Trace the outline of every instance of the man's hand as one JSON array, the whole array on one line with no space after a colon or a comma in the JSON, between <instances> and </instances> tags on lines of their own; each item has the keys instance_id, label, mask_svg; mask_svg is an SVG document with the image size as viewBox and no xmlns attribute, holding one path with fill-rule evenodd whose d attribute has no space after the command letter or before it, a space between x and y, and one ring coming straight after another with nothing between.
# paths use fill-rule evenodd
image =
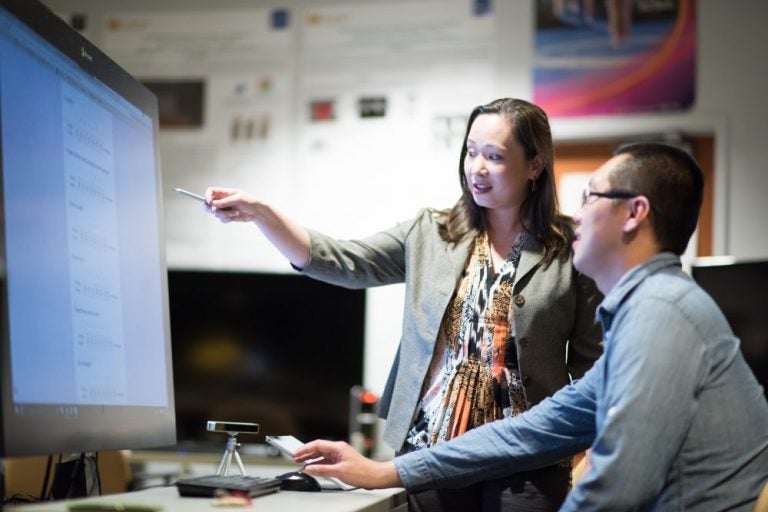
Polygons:
<instances>
[{"instance_id":1,"label":"man's hand","mask_svg":"<svg viewBox=\"0 0 768 512\"><path fill-rule=\"evenodd\" d=\"M348 484L368 489L403 487L393 461L378 462L365 458L347 443L318 440L303 445L294 454L295 461L300 463L312 459L323 457L322 461L305 466L304 472L313 476L338 478Z\"/></svg>"}]
</instances>

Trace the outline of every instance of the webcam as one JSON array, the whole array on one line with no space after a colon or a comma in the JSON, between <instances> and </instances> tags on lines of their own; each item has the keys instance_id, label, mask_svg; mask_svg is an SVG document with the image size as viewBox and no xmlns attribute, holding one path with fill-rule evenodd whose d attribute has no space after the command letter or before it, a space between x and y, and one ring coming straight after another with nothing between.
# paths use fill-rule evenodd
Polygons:
<instances>
[{"instance_id":1,"label":"webcam","mask_svg":"<svg viewBox=\"0 0 768 512\"><path fill-rule=\"evenodd\" d=\"M244 434L255 434L259 432L259 425L255 423L235 422L230 422L207 420L207 430L211 432L223 432L231 435Z\"/></svg>"}]
</instances>

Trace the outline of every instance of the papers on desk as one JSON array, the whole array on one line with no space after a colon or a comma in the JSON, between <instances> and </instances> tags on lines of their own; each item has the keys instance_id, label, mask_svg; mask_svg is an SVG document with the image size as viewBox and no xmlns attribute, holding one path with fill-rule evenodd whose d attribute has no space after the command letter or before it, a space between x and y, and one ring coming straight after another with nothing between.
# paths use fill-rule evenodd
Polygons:
<instances>
[{"instance_id":1,"label":"papers on desk","mask_svg":"<svg viewBox=\"0 0 768 512\"><path fill-rule=\"evenodd\" d=\"M347 484L336 478L330 477L324 477L314 476L323 491L330 490L347 491L357 489L357 487Z\"/></svg>"}]
</instances>

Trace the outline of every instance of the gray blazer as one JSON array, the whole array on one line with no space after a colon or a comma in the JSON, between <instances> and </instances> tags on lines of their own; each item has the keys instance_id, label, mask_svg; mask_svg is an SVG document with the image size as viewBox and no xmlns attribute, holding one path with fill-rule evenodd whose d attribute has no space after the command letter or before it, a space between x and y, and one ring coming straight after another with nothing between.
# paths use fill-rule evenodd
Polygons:
<instances>
[{"instance_id":1,"label":"gray blazer","mask_svg":"<svg viewBox=\"0 0 768 512\"><path fill-rule=\"evenodd\" d=\"M362 288L406 282L403 326L400 344L379 404L379 415L387 419L384 435L385 442L396 450L401 448L415 415L443 316L464 269L473 243L471 239L454 246L443 241L438 234L437 214L425 209L414 219L361 240L336 240L311 230L310 262L302 271L307 275L325 282L349 288ZM518 361L527 403L530 407L585 373L602 352L600 327L595 321L595 309L602 298L591 280L574 271L570 257L567 261L554 260L546 269L542 264L543 252L541 245L530 237L522 252L513 293L513 303Z\"/></svg>"}]
</instances>

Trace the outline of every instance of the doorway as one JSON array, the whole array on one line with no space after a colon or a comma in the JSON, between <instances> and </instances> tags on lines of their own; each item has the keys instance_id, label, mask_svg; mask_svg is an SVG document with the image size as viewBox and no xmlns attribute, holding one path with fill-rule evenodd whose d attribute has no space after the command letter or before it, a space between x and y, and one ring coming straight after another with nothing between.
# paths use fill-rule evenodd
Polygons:
<instances>
[{"instance_id":1,"label":"doorway","mask_svg":"<svg viewBox=\"0 0 768 512\"><path fill-rule=\"evenodd\" d=\"M578 141L572 140L555 142L555 181L565 213L570 213L567 206L572 203L572 193L569 189L579 188L578 193L585 184L587 173L591 173L611 157L615 149L623 143L642 141L648 142L655 141L676 145L688 151L700 164L704 177L704 190L702 207L700 212L696 238L696 257L713 255L713 208L714 186L714 135L699 135L675 134L674 138L668 135L593 139L586 141Z\"/></svg>"}]
</instances>

